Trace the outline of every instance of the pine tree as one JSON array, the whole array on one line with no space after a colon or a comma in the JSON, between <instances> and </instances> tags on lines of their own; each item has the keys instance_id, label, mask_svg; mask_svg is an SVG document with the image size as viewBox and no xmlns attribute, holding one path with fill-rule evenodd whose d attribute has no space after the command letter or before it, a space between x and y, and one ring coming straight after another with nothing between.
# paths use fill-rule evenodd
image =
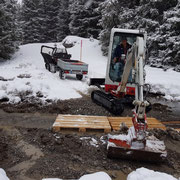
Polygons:
<instances>
[{"instance_id":1,"label":"pine tree","mask_svg":"<svg viewBox=\"0 0 180 180\"><path fill-rule=\"evenodd\" d=\"M40 42L41 37L40 39L41 24L41 20L39 16L40 8L40 0L34 0L28 1L30 0L25 0L23 1L22 10L23 26L22 25L23 31L23 44L28 43Z\"/></svg>"},{"instance_id":2,"label":"pine tree","mask_svg":"<svg viewBox=\"0 0 180 180\"><path fill-rule=\"evenodd\" d=\"M70 15L68 7L69 9L69 0L61 0L58 16L58 41L59 41L63 40L66 36L70 34L69 26L70 20Z\"/></svg>"},{"instance_id":3,"label":"pine tree","mask_svg":"<svg viewBox=\"0 0 180 180\"><path fill-rule=\"evenodd\" d=\"M22 9L23 27L23 35L24 41L23 43L44 42L48 42L57 41L58 27L58 15L60 4L60 0L51 0L45 1L47 0L34 0L28 1L30 0L24 0L23 3Z\"/></svg>"},{"instance_id":4,"label":"pine tree","mask_svg":"<svg viewBox=\"0 0 180 180\"><path fill-rule=\"evenodd\" d=\"M60 1L58 0L50 0L48 1L44 0L42 1L43 5L42 3L44 14L44 23L45 29L44 33L46 41L45 39L45 41L48 42L57 41L58 31L58 16L60 5Z\"/></svg>"},{"instance_id":5,"label":"pine tree","mask_svg":"<svg viewBox=\"0 0 180 180\"><path fill-rule=\"evenodd\" d=\"M101 3L105 1L103 0L98 0L94 1L90 0L85 3L85 10L86 8L88 12L88 16L85 19L86 22L85 27L86 29L87 27L87 35L88 37L92 35L94 38L98 38L100 31L102 28L100 24L99 25L99 21L101 17L100 10L99 12L98 8L100 4Z\"/></svg>"},{"instance_id":6,"label":"pine tree","mask_svg":"<svg viewBox=\"0 0 180 180\"><path fill-rule=\"evenodd\" d=\"M159 1L139 0L135 1L127 0L108 0L101 4L100 9L102 16L100 22L103 28L100 34L100 40L102 45L102 49L105 55L108 51L109 39L111 28L115 27L127 29L142 29L146 30L148 34L147 45L148 52L147 57L147 63L153 66L160 67L173 66L178 71L180 71L180 42L180 15L179 11L180 5L180 0L163 0Z\"/></svg>"},{"instance_id":7,"label":"pine tree","mask_svg":"<svg viewBox=\"0 0 180 180\"><path fill-rule=\"evenodd\" d=\"M70 31L72 35L76 35L79 36L84 37L85 33L86 34L82 26L82 16L81 16L83 13L84 5L84 1L82 0L70 0L69 3L70 20L69 27Z\"/></svg>"},{"instance_id":8,"label":"pine tree","mask_svg":"<svg viewBox=\"0 0 180 180\"><path fill-rule=\"evenodd\" d=\"M90 37L92 34L96 39L98 35L101 28L101 27L98 23L98 22L100 18L100 14L98 10L97 12L97 8L100 3L102 0L95 1L77 0L70 0L69 10L70 14L70 20L69 27L71 34L76 35L83 37Z\"/></svg>"},{"instance_id":9,"label":"pine tree","mask_svg":"<svg viewBox=\"0 0 180 180\"><path fill-rule=\"evenodd\" d=\"M16 27L16 16L17 4L15 0L5 0L7 1L1 0L0 3L0 59L6 59L10 58L11 54L14 53L17 48L17 41L16 32L17 34Z\"/></svg>"},{"instance_id":10,"label":"pine tree","mask_svg":"<svg viewBox=\"0 0 180 180\"><path fill-rule=\"evenodd\" d=\"M100 4L99 10L101 13L100 25L102 26L102 29L99 35L99 37L101 45L101 49L104 55L107 55L108 51L109 42L111 29L114 27L117 27L118 23L119 25L120 23L118 18L119 12L121 8L118 1L112 1L106 0L106 1Z\"/></svg>"}]
</instances>

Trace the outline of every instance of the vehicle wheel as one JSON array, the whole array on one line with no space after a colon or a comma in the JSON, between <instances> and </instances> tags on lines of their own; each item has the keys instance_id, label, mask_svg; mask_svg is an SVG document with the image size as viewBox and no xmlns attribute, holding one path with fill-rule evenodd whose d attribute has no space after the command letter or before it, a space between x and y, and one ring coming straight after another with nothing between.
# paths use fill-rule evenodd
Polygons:
<instances>
[{"instance_id":1,"label":"vehicle wheel","mask_svg":"<svg viewBox=\"0 0 180 180\"><path fill-rule=\"evenodd\" d=\"M99 90L94 90L93 92L92 90L91 97L92 101L96 104L100 106L103 105L99 102L97 102L99 101L95 99L95 95L96 97L99 96L95 93L100 91Z\"/></svg>"},{"instance_id":2,"label":"vehicle wheel","mask_svg":"<svg viewBox=\"0 0 180 180\"><path fill-rule=\"evenodd\" d=\"M63 70L60 69L59 71L59 75L60 79L64 79L65 78Z\"/></svg>"},{"instance_id":3,"label":"vehicle wheel","mask_svg":"<svg viewBox=\"0 0 180 180\"><path fill-rule=\"evenodd\" d=\"M55 67L56 66L51 64L50 67L50 72L52 73L56 73Z\"/></svg>"},{"instance_id":4,"label":"vehicle wheel","mask_svg":"<svg viewBox=\"0 0 180 180\"><path fill-rule=\"evenodd\" d=\"M110 113L113 113L115 115L121 115L124 110L124 105L122 104L113 104L113 105L110 111L112 112Z\"/></svg>"},{"instance_id":5,"label":"vehicle wheel","mask_svg":"<svg viewBox=\"0 0 180 180\"><path fill-rule=\"evenodd\" d=\"M84 75L78 74L76 74L76 78L79 80L82 80L83 76Z\"/></svg>"},{"instance_id":6,"label":"vehicle wheel","mask_svg":"<svg viewBox=\"0 0 180 180\"><path fill-rule=\"evenodd\" d=\"M45 67L49 72L50 70L50 66L47 62L45 65Z\"/></svg>"}]
</instances>

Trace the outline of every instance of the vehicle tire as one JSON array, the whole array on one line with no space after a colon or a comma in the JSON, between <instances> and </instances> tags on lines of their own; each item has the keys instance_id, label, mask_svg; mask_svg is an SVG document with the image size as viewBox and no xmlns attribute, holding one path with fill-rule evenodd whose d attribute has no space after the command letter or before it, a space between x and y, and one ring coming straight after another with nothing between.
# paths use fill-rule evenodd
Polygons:
<instances>
[{"instance_id":1,"label":"vehicle tire","mask_svg":"<svg viewBox=\"0 0 180 180\"><path fill-rule=\"evenodd\" d=\"M50 64L46 63L45 66L45 67L49 72L50 70Z\"/></svg>"},{"instance_id":2,"label":"vehicle tire","mask_svg":"<svg viewBox=\"0 0 180 180\"><path fill-rule=\"evenodd\" d=\"M60 79L64 79L65 77L63 70L60 69L59 71L59 75Z\"/></svg>"},{"instance_id":3,"label":"vehicle tire","mask_svg":"<svg viewBox=\"0 0 180 180\"><path fill-rule=\"evenodd\" d=\"M124 105L122 104L113 104L112 108L110 109L111 113L113 113L115 115L121 115L123 113L124 109Z\"/></svg>"},{"instance_id":4,"label":"vehicle tire","mask_svg":"<svg viewBox=\"0 0 180 180\"><path fill-rule=\"evenodd\" d=\"M50 67L50 72L52 73L56 73L55 67L56 66L51 64Z\"/></svg>"},{"instance_id":5,"label":"vehicle tire","mask_svg":"<svg viewBox=\"0 0 180 180\"><path fill-rule=\"evenodd\" d=\"M82 80L83 76L84 75L78 74L76 74L76 78L79 80Z\"/></svg>"},{"instance_id":6,"label":"vehicle tire","mask_svg":"<svg viewBox=\"0 0 180 180\"><path fill-rule=\"evenodd\" d=\"M94 96L98 96L96 94L96 92L99 92L99 90L94 90L93 92L92 90L91 97L92 101L96 104L100 106L102 106L102 105L99 101L98 103L98 99L97 101Z\"/></svg>"}]
</instances>

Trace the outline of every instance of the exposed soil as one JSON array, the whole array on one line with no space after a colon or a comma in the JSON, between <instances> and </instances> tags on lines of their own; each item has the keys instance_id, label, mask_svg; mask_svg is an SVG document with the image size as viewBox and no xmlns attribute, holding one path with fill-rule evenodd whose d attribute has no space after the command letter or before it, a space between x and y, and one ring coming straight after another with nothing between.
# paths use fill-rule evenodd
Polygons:
<instances>
[{"instance_id":1,"label":"exposed soil","mask_svg":"<svg viewBox=\"0 0 180 180\"><path fill-rule=\"evenodd\" d=\"M127 174L133 170L142 167L144 167L174 175L176 177L180 177L180 134L176 131L169 128L165 131L159 130L153 130L152 133L160 139L165 141L168 153L167 159L163 162L159 164L150 163L107 158L107 149L106 144L108 135L100 132L93 132L81 133L70 131L55 133L51 131L52 125L58 113L65 114L100 115L107 116L113 116L113 115L101 107L93 103L92 102L89 95L83 95L83 98L55 102L47 101L47 105L43 106L38 100L38 98L27 99L25 98L21 103L14 105L9 104L4 101L0 103L0 167L5 169L9 178L15 180L40 180L43 178L50 178L77 179L84 174L93 173L99 171L105 171L111 176L113 180L126 179ZM178 114L173 112L173 109L163 103L163 104L155 97L148 97L153 100L152 109L148 114L149 117L155 117L161 121L179 121L180 117ZM125 110L121 116L132 116L131 107L126 107ZM95 146L91 145L92 138L94 138Z\"/></svg>"}]
</instances>

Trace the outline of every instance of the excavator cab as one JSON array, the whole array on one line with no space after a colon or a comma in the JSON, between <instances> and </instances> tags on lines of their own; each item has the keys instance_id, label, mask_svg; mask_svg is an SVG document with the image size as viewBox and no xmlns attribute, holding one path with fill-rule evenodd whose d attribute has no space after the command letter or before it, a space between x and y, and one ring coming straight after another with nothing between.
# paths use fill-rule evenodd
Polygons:
<instances>
[{"instance_id":1,"label":"excavator cab","mask_svg":"<svg viewBox=\"0 0 180 180\"><path fill-rule=\"evenodd\" d=\"M132 36L132 37L125 35L127 34L115 33L114 35L112 47L111 56L110 67L109 76L111 80L117 82L121 82L121 78L124 70L125 60L126 62L126 56L128 51L132 46L132 45L135 41L135 37ZM132 74L130 75L129 80L130 82Z\"/></svg>"},{"instance_id":2,"label":"excavator cab","mask_svg":"<svg viewBox=\"0 0 180 180\"><path fill-rule=\"evenodd\" d=\"M112 81L117 82L121 82L121 78L124 70L125 60L126 62L126 56L128 51L132 46L133 44L136 40L136 36L130 34L130 35L122 33L115 32L113 39L111 55L110 63L110 67L109 76ZM132 74L130 74L128 81L131 82L132 77Z\"/></svg>"},{"instance_id":3,"label":"excavator cab","mask_svg":"<svg viewBox=\"0 0 180 180\"><path fill-rule=\"evenodd\" d=\"M111 90L116 90L118 85L121 81L124 68L128 51L131 49L133 45L136 41L137 37L143 37L144 41L145 42L146 42L146 32L145 32L138 30L131 30L125 29L113 28L111 31L110 43L109 48L108 61L106 70L105 87L105 91L108 92L113 91ZM132 79L132 70L129 75L127 89L127 94L129 95L133 95L135 94L134 87ZM125 45L126 47L123 46ZM145 43L144 44L145 47Z\"/></svg>"}]
</instances>

